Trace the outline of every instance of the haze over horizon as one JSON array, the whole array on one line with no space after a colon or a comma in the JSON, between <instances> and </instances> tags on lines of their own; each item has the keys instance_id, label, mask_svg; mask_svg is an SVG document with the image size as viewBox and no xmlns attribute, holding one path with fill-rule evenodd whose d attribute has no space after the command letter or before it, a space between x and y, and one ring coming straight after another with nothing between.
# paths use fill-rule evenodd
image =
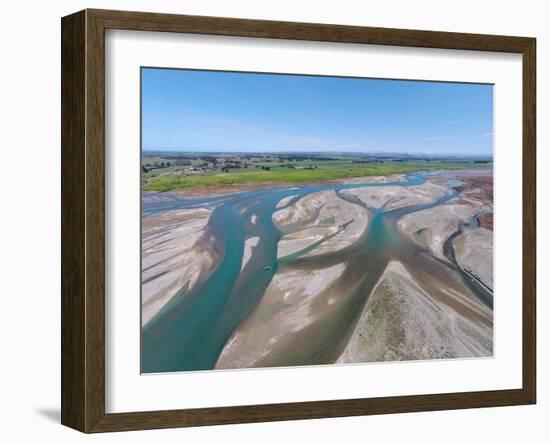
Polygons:
<instances>
[{"instance_id":1,"label":"haze over horizon","mask_svg":"<svg viewBox=\"0 0 550 442\"><path fill-rule=\"evenodd\" d=\"M381 156L392 155L397 157L404 156L447 157L493 157L493 153L477 153L443 152L439 153L427 152L407 152L397 151L393 152L379 151L353 151L331 150L322 151L282 150L250 150L246 151L240 150L217 150L169 149L165 149L159 148L157 149L143 149L142 152L148 154L204 154L241 154L245 155L264 154L303 154L316 155L325 154L359 156Z\"/></svg>"},{"instance_id":2,"label":"haze over horizon","mask_svg":"<svg viewBox=\"0 0 550 442\"><path fill-rule=\"evenodd\" d=\"M339 153L493 156L493 85L292 75L242 73L142 68L142 150L147 151L169 152L256 153L262 152Z\"/></svg>"}]
</instances>

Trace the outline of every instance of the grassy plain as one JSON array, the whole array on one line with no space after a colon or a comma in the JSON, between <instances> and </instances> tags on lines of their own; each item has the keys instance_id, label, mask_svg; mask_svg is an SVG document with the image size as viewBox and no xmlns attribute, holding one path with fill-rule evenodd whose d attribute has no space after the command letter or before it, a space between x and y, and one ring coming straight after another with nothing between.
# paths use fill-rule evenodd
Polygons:
<instances>
[{"instance_id":1,"label":"grassy plain","mask_svg":"<svg viewBox=\"0 0 550 442\"><path fill-rule=\"evenodd\" d=\"M142 189L148 191L164 191L205 187L218 187L253 184L270 183L285 185L290 184L298 184L348 178L375 176L384 176L399 173L408 173L424 170L447 169L460 169L478 167L483 165L468 161L426 160L417 160L393 162L371 162L359 163L350 158L343 157L320 161L303 160L287 162L258 161L245 167L234 167L221 172L220 168L213 170L204 170L197 173L186 173L172 164L167 167L142 172ZM190 167L195 166L198 162L192 161ZM148 162L146 157L142 163Z\"/></svg>"}]
</instances>

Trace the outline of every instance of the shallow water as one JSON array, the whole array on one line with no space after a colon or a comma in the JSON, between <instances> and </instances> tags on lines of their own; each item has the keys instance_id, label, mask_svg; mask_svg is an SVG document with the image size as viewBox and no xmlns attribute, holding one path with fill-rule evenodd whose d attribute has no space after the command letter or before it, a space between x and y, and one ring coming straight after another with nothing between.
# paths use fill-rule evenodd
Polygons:
<instances>
[{"instance_id":1,"label":"shallow water","mask_svg":"<svg viewBox=\"0 0 550 442\"><path fill-rule=\"evenodd\" d=\"M406 175L406 181L400 182L357 184L333 184L267 189L230 195L187 199L162 195L146 196L141 203L143 216L161 211L205 206L214 207L208 226L208 233L214 236L221 255L218 265L205 282L187 293L181 291L142 330L141 368L143 373L212 369L232 332L256 306L279 267L319 269L340 263L347 263L345 272L339 280L338 289L348 294L342 303L324 316L323 320L306 328L296 340L300 344L265 364L270 366L333 363L343 349L361 313L371 291L391 258L405 263L424 259L427 267L438 267L439 272L453 272L462 278L458 268L454 269L434 260L419 257L424 251L401 235L397 227L397 220L405 214L443 204L455 195L448 195L434 203L406 207L390 211L365 207L371 212L368 229L356 243L338 251L304 258L305 251L277 260L277 244L282 235L272 222L272 215L281 199L295 194L294 201L314 192L366 187L403 186L421 185L427 180L422 173ZM241 273L244 240L254 235L260 238L249 262ZM338 195L355 204L363 204L351 196ZM250 220L253 215L257 216L255 225ZM473 286L466 289L475 292L478 288Z\"/></svg>"}]
</instances>

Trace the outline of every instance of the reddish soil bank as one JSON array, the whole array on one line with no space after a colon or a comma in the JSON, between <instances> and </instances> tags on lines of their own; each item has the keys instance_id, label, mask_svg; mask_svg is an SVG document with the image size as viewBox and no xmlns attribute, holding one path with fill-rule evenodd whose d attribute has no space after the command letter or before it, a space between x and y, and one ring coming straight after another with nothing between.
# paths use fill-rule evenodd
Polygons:
<instances>
[{"instance_id":1,"label":"reddish soil bank","mask_svg":"<svg viewBox=\"0 0 550 442\"><path fill-rule=\"evenodd\" d=\"M493 175L472 175L474 176L465 175L457 177L466 183L466 184L454 188L469 199L479 201L485 204L490 204L492 207L493 201ZM493 231L493 213L489 214L481 215L479 218L480 226ZM482 189L484 192L480 192L476 189Z\"/></svg>"},{"instance_id":2,"label":"reddish soil bank","mask_svg":"<svg viewBox=\"0 0 550 442\"><path fill-rule=\"evenodd\" d=\"M492 231L493 229L493 214L486 214L488 215L483 215L479 217L479 226Z\"/></svg>"}]
</instances>

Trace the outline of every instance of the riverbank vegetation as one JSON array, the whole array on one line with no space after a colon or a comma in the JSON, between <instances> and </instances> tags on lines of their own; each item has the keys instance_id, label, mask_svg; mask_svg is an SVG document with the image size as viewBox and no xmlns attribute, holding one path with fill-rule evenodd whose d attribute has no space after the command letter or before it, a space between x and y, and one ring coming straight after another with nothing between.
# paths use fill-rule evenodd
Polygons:
<instances>
[{"instance_id":1,"label":"riverbank vegetation","mask_svg":"<svg viewBox=\"0 0 550 442\"><path fill-rule=\"evenodd\" d=\"M200 155L190 156L183 159L158 157L154 158L144 155L142 161L142 189L148 191L164 191L202 187L219 187L240 185L270 183L287 184L297 184L338 179L387 175L439 169L447 170L480 167L486 167L488 163L471 160L382 158L368 159L353 157L318 156L314 155L299 157L280 154L265 155L228 156Z\"/></svg>"}]
</instances>

